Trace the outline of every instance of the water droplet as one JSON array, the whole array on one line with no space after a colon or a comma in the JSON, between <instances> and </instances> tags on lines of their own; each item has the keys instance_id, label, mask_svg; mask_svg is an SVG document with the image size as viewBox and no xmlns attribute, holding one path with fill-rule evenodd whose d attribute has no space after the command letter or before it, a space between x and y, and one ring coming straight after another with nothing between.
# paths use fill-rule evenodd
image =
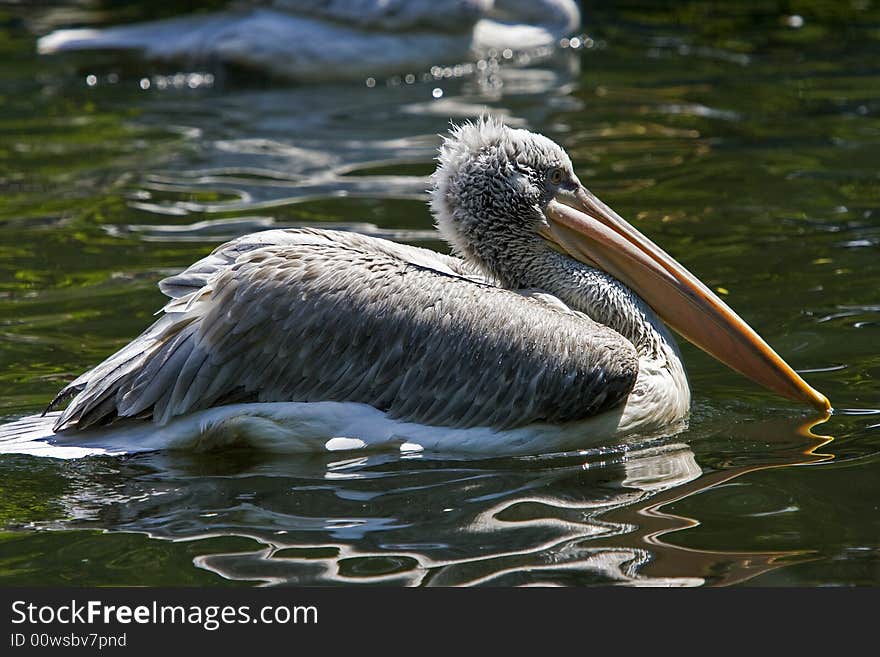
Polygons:
<instances>
[{"instance_id":1,"label":"water droplet","mask_svg":"<svg viewBox=\"0 0 880 657\"><path fill-rule=\"evenodd\" d=\"M404 80L406 84L413 84L415 81L415 75L411 73L405 75Z\"/></svg>"},{"instance_id":2,"label":"water droplet","mask_svg":"<svg viewBox=\"0 0 880 657\"><path fill-rule=\"evenodd\" d=\"M510 59L513 57L513 53L512 49L508 48L503 50L502 55L503 59Z\"/></svg>"},{"instance_id":3,"label":"water droplet","mask_svg":"<svg viewBox=\"0 0 880 657\"><path fill-rule=\"evenodd\" d=\"M582 44L581 40L577 37L572 37L569 42L569 46L574 49L578 49L580 48Z\"/></svg>"},{"instance_id":4,"label":"water droplet","mask_svg":"<svg viewBox=\"0 0 880 657\"><path fill-rule=\"evenodd\" d=\"M114 73L110 73L107 77L107 81L111 84L115 84L119 81L119 77L118 74Z\"/></svg>"},{"instance_id":5,"label":"water droplet","mask_svg":"<svg viewBox=\"0 0 880 657\"><path fill-rule=\"evenodd\" d=\"M796 29L801 28L804 24L804 20L802 16L798 15L790 15L783 19L784 23L788 26Z\"/></svg>"},{"instance_id":6,"label":"water droplet","mask_svg":"<svg viewBox=\"0 0 880 657\"><path fill-rule=\"evenodd\" d=\"M443 90L440 88L434 88L432 91L432 96L434 99L438 99L442 97L443 95Z\"/></svg>"},{"instance_id":7,"label":"water droplet","mask_svg":"<svg viewBox=\"0 0 880 657\"><path fill-rule=\"evenodd\" d=\"M373 77L370 77L366 78L365 83L368 88L372 88L376 86L376 81Z\"/></svg>"},{"instance_id":8,"label":"water droplet","mask_svg":"<svg viewBox=\"0 0 880 657\"><path fill-rule=\"evenodd\" d=\"M91 87L92 87L96 86L97 82L97 78L94 74L90 74L86 76L86 84Z\"/></svg>"},{"instance_id":9,"label":"water droplet","mask_svg":"<svg viewBox=\"0 0 880 657\"><path fill-rule=\"evenodd\" d=\"M150 80L147 78L142 78L139 83L140 88L143 90L147 90L150 88L151 84Z\"/></svg>"}]
</instances>

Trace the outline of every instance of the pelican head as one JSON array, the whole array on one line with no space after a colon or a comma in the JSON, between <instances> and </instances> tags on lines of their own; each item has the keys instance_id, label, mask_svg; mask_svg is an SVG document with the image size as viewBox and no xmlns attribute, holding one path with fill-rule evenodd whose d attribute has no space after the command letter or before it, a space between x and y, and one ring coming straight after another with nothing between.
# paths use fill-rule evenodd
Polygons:
<instances>
[{"instance_id":1,"label":"pelican head","mask_svg":"<svg viewBox=\"0 0 880 657\"><path fill-rule=\"evenodd\" d=\"M484 118L455 127L441 146L431 203L439 231L460 255L479 265L506 286L515 288L527 285L526 269L536 256L551 247L540 231L547 226L545 212L548 205L562 191L574 192L580 187L569 156L558 144L543 136L520 129L513 129L492 118Z\"/></svg>"},{"instance_id":2,"label":"pelican head","mask_svg":"<svg viewBox=\"0 0 880 657\"><path fill-rule=\"evenodd\" d=\"M768 388L788 398L806 402L826 413L831 407L826 397L808 385L751 327L691 273L586 189L575 174L571 160L560 146L544 136L506 126L496 119L484 118L454 128L441 145L430 204L441 234L461 256L483 269L508 288L540 287L541 274L550 260L562 257L607 273L635 293L678 333L723 363Z\"/></svg>"}]
</instances>

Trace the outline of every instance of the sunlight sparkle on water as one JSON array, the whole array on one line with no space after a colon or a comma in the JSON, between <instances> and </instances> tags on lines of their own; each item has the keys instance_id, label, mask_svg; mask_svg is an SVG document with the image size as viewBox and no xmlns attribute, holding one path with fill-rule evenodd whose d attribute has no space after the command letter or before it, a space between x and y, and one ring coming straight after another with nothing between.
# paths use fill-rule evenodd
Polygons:
<instances>
[{"instance_id":1,"label":"sunlight sparkle on water","mask_svg":"<svg viewBox=\"0 0 880 657\"><path fill-rule=\"evenodd\" d=\"M158 90L175 89L181 90L187 88L193 90L213 87L215 81L215 77L213 73L192 72L187 73L179 72L174 74L153 76L152 78L142 78L139 83L141 88L145 90L155 86Z\"/></svg>"}]
</instances>

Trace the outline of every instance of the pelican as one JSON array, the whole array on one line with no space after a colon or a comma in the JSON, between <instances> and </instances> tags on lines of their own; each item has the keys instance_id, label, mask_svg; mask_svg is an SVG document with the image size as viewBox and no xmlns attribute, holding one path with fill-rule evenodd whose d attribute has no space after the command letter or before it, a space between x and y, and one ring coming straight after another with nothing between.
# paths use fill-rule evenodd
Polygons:
<instances>
[{"instance_id":1,"label":"pelican","mask_svg":"<svg viewBox=\"0 0 880 657\"><path fill-rule=\"evenodd\" d=\"M397 444L408 449L516 454L579 448L669 429L687 418L691 393L678 347L665 323L719 360L774 392L828 412L829 400L812 388L714 293L582 185L565 150L546 137L485 117L452 128L440 147L429 200L437 226L455 256L348 232L314 229L269 230L237 238L158 286L170 299L158 320L128 345L65 387L50 405L50 410L73 398L53 424L61 436L128 423L151 445L175 446L257 439L276 448L305 449L339 439L342 447Z\"/></svg>"},{"instance_id":2,"label":"pelican","mask_svg":"<svg viewBox=\"0 0 880 657\"><path fill-rule=\"evenodd\" d=\"M158 21L103 28L61 29L39 39L38 52L46 54L77 50L140 51L147 59L195 64L216 62L265 71L271 74L299 80L342 79L426 69L434 64L457 63L473 55L481 56L493 49L527 50L553 45L558 39L574 32L580 24L580 14L575 0L331 0L249 0L219 12L188 15Z\"/></svg>"}]
</instances>

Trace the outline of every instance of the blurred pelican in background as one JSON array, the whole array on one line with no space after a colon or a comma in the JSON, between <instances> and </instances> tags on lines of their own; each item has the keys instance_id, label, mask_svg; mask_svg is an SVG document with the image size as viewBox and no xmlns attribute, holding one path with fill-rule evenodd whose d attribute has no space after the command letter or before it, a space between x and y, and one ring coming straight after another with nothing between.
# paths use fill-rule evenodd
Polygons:
<instances>
[{"instance_id":1,"label":"blurred pelican in background","mask_svg":"<svg viewBox=\"0 0 880 657\"><path fill-rule=\"evenodd\" d=\"M519 51L548 47L578 29L581 15L574 0L252 0L234 3L225 11L186 15L164 20L103 28L60 29L40 38L37 49L43 54L83 50L135 51L150 60L182 63L188 65L211 64L232 65L297 80L347 79L422 69L438 64L454 63L509 48Z\"/></svg>"}]
</instances>

